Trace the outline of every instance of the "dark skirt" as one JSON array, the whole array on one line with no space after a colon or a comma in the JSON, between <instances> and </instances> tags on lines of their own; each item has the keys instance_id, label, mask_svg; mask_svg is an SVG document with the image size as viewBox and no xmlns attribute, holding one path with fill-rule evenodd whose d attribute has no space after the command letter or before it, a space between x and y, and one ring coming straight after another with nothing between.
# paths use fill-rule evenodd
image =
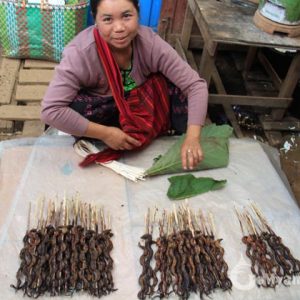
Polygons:
<instances>
[{"instance_id":1,"label":"dark skirt","mask_svg":"<svg viewBox=\"0 0 300 300\"><path fill-rule=\"evenodd\" d=\"M86 91L82 90L73 101L70 106L73 109L86 118L90 121L107 126L111 126L120 127L119 120L119 113L116 106L115 102L112 96L107 97L99 96L90 96ZM168 89L170 104L170 117L171 127L170 134L182 134L186 132L187 124L187 98L183 94L180 89L170 82L168 84ZM125 99L127 98L130 92L125 92Z\"/></svg>"}]
</instances>

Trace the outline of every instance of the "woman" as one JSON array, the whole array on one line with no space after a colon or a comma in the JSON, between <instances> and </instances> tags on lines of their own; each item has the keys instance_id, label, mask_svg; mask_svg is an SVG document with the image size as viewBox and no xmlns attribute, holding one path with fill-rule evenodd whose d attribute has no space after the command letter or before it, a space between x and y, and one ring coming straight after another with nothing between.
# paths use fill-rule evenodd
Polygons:
<instances>
[{"instance_id":1,"label":"woman","mask_svg":"<svg viewBox=\"0 0 300 300\"><path fill-rule=\"evenodd\" d=\"M203 155L199 140L201 132L201 127L204 123L207 109L207 101L208 95L206 82L181 59L173 48L150 29L138 24L139 10L138 0L91 0L91 9L95 22L95 28L89 27L77 35L68 45L64 51L62 60L56 69L55 75L49 86L42 103L42 120L47 124L73 135L93 138L101 140L110 148L116 150L132 150L143 146L141 140L119 125L118 105L111 96L116 96L112 84L117 85L116 90L125 91L125 97L146 84L153 74L161 74L158 80L163 83L165 77L182 91L188 101L188 110L186 136L181 151L182 165L184 169L192 169L202 160ZM117 77L122 74L121 87L108 75L110 71L115 72ZM105 70L105 60L110 56L113 61L110 65L109 70ZM164 82L159 88L160 98L164 96ZM106 45L109 52L102 53L98 52ZM157 113L163 113L164 108L159 108ZM156 92L157 88L153 84L152 92ZM152 137L163 133L162 130ZM163 118L168 118L167 111ZM171 96L171 103L175 95ZM178 108L179 113L184 113ZM154 100L158 97L154 95ZM172 110L176 113L176 108ZM177 118L175 114L175 122Z\"/></svg>"}]
</instances>

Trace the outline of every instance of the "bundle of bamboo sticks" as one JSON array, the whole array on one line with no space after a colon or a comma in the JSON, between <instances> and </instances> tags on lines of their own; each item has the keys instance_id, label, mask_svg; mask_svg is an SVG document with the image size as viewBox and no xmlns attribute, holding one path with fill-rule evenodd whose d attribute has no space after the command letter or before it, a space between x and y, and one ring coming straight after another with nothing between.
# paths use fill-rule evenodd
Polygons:
<instances>
[{"instance_id":1,"label":"bundle of bamboo sticks","mask_svg":"<svg viewBox=\"0 0 300 300\"><path fill-rule=\"evenodd\" d=\"M105 163L100 163L96 162L96 164L98 164L109 169L110 169L120 175L132 181L137 182L140 180L145 180L145 169L137 167L132 166L115 160L112 160ZM73 147L76 153L82 157L86 158L88 155L97 154L100 150L94 145L90 142L86 140L81 139L76 142Z\"/></svg>"},{"instance_id":2,"label":"bundle of bamboo sticks","mask_svg":"<svg viewBox=\"0 0 300 300\"><path fill-rule=\"evenodd\" d=\"M77 195L72 199L65 198L61 201L55 201L49 200L47 206L45 199L38 201L34 216L31 216L31 204L29 208L27 231L23 239L23 247L19 255L21 263L16 275L17 283L11 286L17 291L22 290L25 295L36 298L42 295L48 294L52 296L61 295L71 295L75 292L85 291L94 296L99 297L115 291L112 274L113 262L110 254L113 248L110 216L103 209L81 201Z\"/></svg>"},{"instance_id":3,"label":"bundle of bamboo sticks","mask_svg":"<svg viewBox=\"0 0 300 300\"><path fill-rule=\"evenodd\" d=\"M219 288L224 291L231 290L232 284L227 274L228 267L224 259L224 250L221 245L221 239L215 239L215 227L212 213L205 215L201 210L195 214L186 204L176 208L171 212L164 211L157 223L156 219L157 209L153 212L149 209L145 218L146 229L139 246L143 251L140 261L142 268L142 272L139 278L139 283L141 288L138 294L138 299L143 299L156 296L160 298L167 297L174 292L181 299L188 299L191 293L199 293L201 298L205 295L210 295L214 290ZM159 236L156 240L153 236L154 225L158 225ZM153 257L155 262L152 268L152 261Z\"/></svg>"},{"instance_id":4,"label":"bundle of bamboo sticks","mask_svg":"<svg viewBox=\"0 0 300 300\"><path fill-rule=\"evenodd\" d=\"M249 207L239 212L236 208L236 212L243 235L242 241L246 246L246 254L251 262L251 270L256 278L256 283L258 287L271 288L275 288L278 284L282 284L288 286L293 279L293 277L300 274L300 261L293 257L290 251L290 249L283 244L281 237L277 236L271 228L260 210L254 202Z\"/></svg>"}]
</instances>

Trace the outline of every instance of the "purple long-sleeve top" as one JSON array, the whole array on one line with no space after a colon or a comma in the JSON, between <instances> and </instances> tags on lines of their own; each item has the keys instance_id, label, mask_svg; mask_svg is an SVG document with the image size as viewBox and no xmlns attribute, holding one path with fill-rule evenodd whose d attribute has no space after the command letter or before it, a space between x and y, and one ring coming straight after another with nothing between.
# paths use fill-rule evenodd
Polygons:
<instances>
[{"instance_id":1,"label":"purple long-sleeve top","mask_svg":"<svg viewBox=\"0 0 300 300\"><path fill-rule=\"evenodd\" d=\"M96 45L93 33L93 25L79 33L65 48L60 64L56 67L54 77L50 83L42 102L42 109L41 118L43 122L69 134L80 136L84 135L87 129L89 121L71 108L69 106L75 98L79 91L83 89L91 95L112 96L111 92L102 66L97 53ZM133 62L131 76L138 86L142 84L146 81L149 74L160 72L178 87L188 98L188 125L204 125L207 110L208 92L205 80L200 78L198 74L185 62L181 58L173 48L148 27L140 26L137 35L134 39L133 44Z\"/></svg>"}]
</instances>

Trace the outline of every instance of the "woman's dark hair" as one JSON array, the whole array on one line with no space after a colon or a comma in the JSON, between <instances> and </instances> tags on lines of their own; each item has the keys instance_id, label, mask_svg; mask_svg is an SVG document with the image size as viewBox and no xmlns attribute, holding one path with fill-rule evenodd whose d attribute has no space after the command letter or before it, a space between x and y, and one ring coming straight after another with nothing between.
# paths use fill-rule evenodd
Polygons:
<instances>
[{"instance_id":1,"label":"woman's dark hair","mask_svg":"<svg viewBox=\"0 0 300 300\"><path fill-rule=\"evenodd\" d=\"M95 21L97 13L97 9L102 0L90 0L90 6L92 15ZM139 14L139 0L127 0L129 1L133 4Z\"/></svg>"}]
</instances>

